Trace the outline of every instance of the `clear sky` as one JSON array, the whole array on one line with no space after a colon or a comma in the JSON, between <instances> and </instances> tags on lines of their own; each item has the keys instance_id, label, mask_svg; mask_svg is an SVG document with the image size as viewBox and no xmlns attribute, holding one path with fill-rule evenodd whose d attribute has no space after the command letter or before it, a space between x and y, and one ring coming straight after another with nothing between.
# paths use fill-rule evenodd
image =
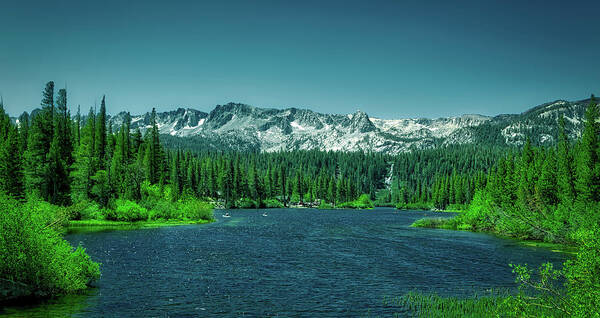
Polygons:
<instances>
[{"instance_id":1,"label":"clear sky","mask_svg":"<svg viewBox=\"0 0 600 318\"><path fill-rule=\"evenodd\" d=\"M382 1L282 1L241 0L237 1L60 1L2 1L0 8L0 92L10 115L39 107L43 85L53 79L58 88L67 86L71 109L80 104L84 113L106 93L109 114L127 110L135 114L148 111L155 106L160 112L182 106L208 111L216 105L233 101L264 107L302 107L328 113L349 113L359 109L375 117L393 118L414 117L436 117L469 113L494 114L519 112L541 103L557 99L580 100L600 90L600 1Z\"/></svg>"}]
</instances>

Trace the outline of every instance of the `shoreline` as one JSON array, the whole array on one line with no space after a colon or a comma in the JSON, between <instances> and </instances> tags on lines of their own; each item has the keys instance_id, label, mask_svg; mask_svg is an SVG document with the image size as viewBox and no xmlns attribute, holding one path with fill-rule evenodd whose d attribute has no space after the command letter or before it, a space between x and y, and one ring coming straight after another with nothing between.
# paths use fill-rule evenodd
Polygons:
<instances>
[{"instance_id":1,"label":"shoreline","mask_svg":"<svg viewBox=\"0 0 600 318\"><path fill-rule=\"evenodd\" d=\"M69 233L81 231L87 231L106 230L110 229L121 230L165 227L187 225L194 225L207 224L215 222L215 219L211 220L169 220L145 221L130 222L122 221L114 221L90 219L92 220L71 220L65 227L66 232Z\"/></svg>"},{"instance_id":2,"label":"shoreline","mask_svg":"<svg viewBox=\"0 0 600 318\"><path fill-rule=\"evenodd\" d=\"M412 223L409 227L420 228L424 228L441 230L460 231L475 233L481 233L495 236L500 238L514 240L520 245L531 247L543 248L551 250L553 252L562 253L572 255L577 252L577 246L560 243L547 242L539 240L529 239L517 237L491 231L476 231L466 228L458 228L444 227L444 221L451 219L456 216L445 218L438 217L440 218L428 217L419 219ZM427 220L433 223L418 224L418 221Z\"/></svg>"}]
</instances>

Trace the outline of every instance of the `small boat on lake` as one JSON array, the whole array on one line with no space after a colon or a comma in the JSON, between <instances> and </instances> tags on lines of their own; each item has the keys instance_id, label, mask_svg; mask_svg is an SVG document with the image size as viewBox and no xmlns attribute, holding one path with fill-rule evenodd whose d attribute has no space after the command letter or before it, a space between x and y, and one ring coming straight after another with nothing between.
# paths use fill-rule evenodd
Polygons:
<instances>
[{"instance_id":1,"label":"small boat on lake","mask_svg":"<svg viewBox=\"0 0 600 318\"><path fill-rule=\"evenodd\" d=\"M222 217L227 218L231 217L229 213L227 212L223 215L222 216Z\"/></svg>"},{"instance_id":2,"label":"small boat on lake","mask_svg":"<svg viewBox=\"0 0 600 318\"><path fill-rule=\"evenodd\" d=\"M267 213L268 212L265 212L261 215L264 217L268 216Z\"/></svg>"}]
</instances>

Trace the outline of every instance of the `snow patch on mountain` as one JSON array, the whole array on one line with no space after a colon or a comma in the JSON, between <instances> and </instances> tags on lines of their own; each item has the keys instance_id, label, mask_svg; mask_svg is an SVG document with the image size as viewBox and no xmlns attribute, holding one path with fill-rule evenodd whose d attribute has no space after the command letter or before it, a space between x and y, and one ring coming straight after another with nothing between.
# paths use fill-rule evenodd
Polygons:
<instances>
[{"instance_id":1,"label":"snow patch on mountain","mask_svg":"<svg viewBox=\"0 0 600 318\"><path fill-rule=\"evenodd\" d=\"M534 139L542 143L554 142L552 127L556 127L557 118L562 115L566 120L571 135L576 135L581 126L586 101L575 102L557 101L535 107L521 114L515 115L500 115L493 117L472 114L468 115L434 119L420 118L391 119L371 118L363 111L343 115L318 113L307 109L291 108L281 109L261 108L243 104L230 103L225 105L218 105L208 113L189 108L180 108L169 112L157 113L157 122L160 133L172 136L200 140L205 145L228 149L256 149L268 152L287 150L303 150L318 149L326 151L367 151L396 153L409 151L413 149L425 149L443 145L474 143L486 138L485 134L498 134L498 139L487 138L493 140L503 140L506 145L522 145L527 137L538 131ZM131 130L139 129L144 131L151 127L151 115L147 113L143 115L131 116ZM125 113L119 113L111 119L114 131L124 121Z\"/></svg>"}]
</instances>

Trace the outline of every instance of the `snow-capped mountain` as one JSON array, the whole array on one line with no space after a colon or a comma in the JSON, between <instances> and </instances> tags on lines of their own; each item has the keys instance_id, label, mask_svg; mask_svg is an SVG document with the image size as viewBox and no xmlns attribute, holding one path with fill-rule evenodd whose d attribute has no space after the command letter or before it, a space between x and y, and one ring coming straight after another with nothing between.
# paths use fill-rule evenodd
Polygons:
<instances>
[{"instance_id":1,"label":"snow-capped mountain","mask_svg":"<svg viewBox=\"0 0 600 318\"><path fill-rule=\"evenodd\" d=\"M370 151L396 153L417 149L431 148L442 145L473 143L500 144L508 145L521 144L529 137L535 143L546 143L555 141L557 117L562 114L566 118L568 132L574 137L579 134L584 112L589 100L570 102L561 100L535 107L521 114L494 116L470 115L433 119L420 118L392 119L370 118L365 112L359 111L349 115L324 114L305 109L290 108L284 109L262 108L233 103L218 105L209 113L187 108L180 108L174 111L157 113L157 123L161 134L172 144L184 144L211 149L230 150L254 150L267 151L320 149L326 151ZM131 128L145 130L151 126L151 114L147 113L139 116L133 115ZM114 131L121 125L125 116L124 111L111 118Z\"/></svg>"}]
</instances>

